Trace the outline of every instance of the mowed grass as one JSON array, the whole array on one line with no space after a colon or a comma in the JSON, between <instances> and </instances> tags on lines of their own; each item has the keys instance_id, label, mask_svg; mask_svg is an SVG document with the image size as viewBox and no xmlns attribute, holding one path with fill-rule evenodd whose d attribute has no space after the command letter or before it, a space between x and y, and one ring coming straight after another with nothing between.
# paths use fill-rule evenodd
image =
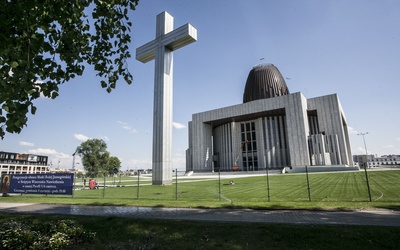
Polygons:
<instances>
[{"instance_id":1,"label":"mowed grass","mask_svg":"<svg viewBox=\"0 0 400 250\"><path fill-rule=\"evenodd\" d=\"M274 208L347 208L351 209L360 208L383 208L400 209L400 170L392 170L388 171L368 171L372 202L369 202L369 195L364 171L354 172L322 173L308 173L308 186L306 174L289 174L271 175L267 178L263 176L226 178L224 175L211 177L205 179L181 177L174 181L173 185L165 186L151 186L151 177L142 176L138 183L137 177L110 178L105 180L107 186L114 186L106 189L101 188L93 190L81 189L78 180L73 196L58 196L20 195L9 197L2 197L1 201L32 202L57 203L122 205L147 206L186 207L240 207L265 209ZM104 185L104 180L98 179L100 185ZM229 185L230 181L234 181L235 185Z\"/></svg>"}]
</instances>

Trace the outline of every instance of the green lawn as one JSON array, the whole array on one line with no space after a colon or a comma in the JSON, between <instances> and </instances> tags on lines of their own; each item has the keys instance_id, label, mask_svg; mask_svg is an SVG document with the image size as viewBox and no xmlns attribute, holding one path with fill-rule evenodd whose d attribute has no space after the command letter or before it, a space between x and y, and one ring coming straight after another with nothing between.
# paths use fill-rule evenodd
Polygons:
<instances>
[{"instance_id":1,"label":"green lawn","mask_svg":"<svg viewBox=\"0 0 400 250\"><path fill-rule=\"evenodd\" d=\"M179 177L176 183L174 178L174 184L169 186L151 186L151 177L141 177L138 184L137 177L126 177L116 178L114 183L113 178L106 179L105 183L109 188L100 188L95 190L81 189L80 180L76 181L76 189L73 196L15 195L8 197L2 197L0 201L81 204L96 204L146 206L189 207L246 207L262 209L277 208L347 208L351 209L360 208L383 208L400 209L400 170L391 170L389 171L369 171L369 178L372 201L370 203L364 172L318 173L309 174L310 197L308 193L306 174L292 174L270 175L268 179L269 189L266 176L226 178L222 174L220 180L216 177L203 179L197 178ZM98 179L100 185L104 185L104 180ZM235 185L228 185L231 180L235 181Z\"/></svg>"}]
</instances>

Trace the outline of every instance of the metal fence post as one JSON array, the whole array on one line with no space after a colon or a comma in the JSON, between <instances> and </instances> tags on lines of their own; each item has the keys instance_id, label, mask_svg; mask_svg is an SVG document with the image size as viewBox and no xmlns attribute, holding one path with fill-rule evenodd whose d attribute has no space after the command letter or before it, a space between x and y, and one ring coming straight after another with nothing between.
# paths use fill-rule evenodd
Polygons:
<instances>
[{"instance_id":1,"label":"metal fence post","mask_svg":"<svg viewBox=\"0 0 400 250\"><path fill-rule=\"evenodd\" d=\"M219 186L219 201L221 201L221 185L220 172L220 168L218 171Z\"/></svg>"},{"instance_id":2,"label":"metal fence post","mask_svg":"<svg viewBox=\"0 0 400 250\"><path fill-rule=\"evenodd\" d=\"M106 184L106 173L103 173L104 179L103 194L103 198L105 198L105 194Z\"/></svg>"},{"instance_id":3,"label":"metal fence post","mask_svg":"<svg viewBox=\"0 0 400 250\"><path fill-rule=\"evenodd\" d=\"M76 186L75 179L75 175L76 173L74 168L73 181L72 194L72 198L74 198L75 194L75 184Z\"/></svg>"},{"instance_id":4,"label":"metal fence post","mask_svg":"<svg viewBox=\"0 0 400 250\"><path fill-rule=\"evenodd\" d=\"M138 171L137 174L138 174L137 187L137 199L139 199L140 195L140 171Z\"/></svg>"},{"instance_id":5,"label":"metal fence post","mask_svg":"<svg viewBox=\"0 0 400 250\"><path fill-rule=\"evenodd\" d=\"M176 200L178 200L178 178L177 169L175 169L176 184Z\"/></svg>"},{"instance_id":6,"label":"metal fence post","mask_svg":"<svg viewBox=\"0 0 400 250\"><path fill-rule=\"evenodd\" d=\"M269 179L269 175L268 166L266 166L266 173L267 187L268 197L268 201L270 201L270 194Z\"/></svg>"},{"instance_id":7,"label":"metal fence post","mask_svg":"<svg viewBox=\"0 0 400 250\"><path fill-rule=\"evenodd\" d=\"M306 174L307 183L308 193L309 201L311 202L310 188L308 174L308 170L307 165L305 166Z\"/></svg>"}]
</instances>

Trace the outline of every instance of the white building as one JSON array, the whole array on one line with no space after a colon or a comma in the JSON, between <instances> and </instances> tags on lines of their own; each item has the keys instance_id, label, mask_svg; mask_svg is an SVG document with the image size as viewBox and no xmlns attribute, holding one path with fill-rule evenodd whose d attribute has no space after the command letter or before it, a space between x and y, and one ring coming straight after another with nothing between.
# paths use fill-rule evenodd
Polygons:
<instances>
[{"instance_id":1,"label":"white building","mask_svg":"<svg viewBox=\"0 0 400 250\"><path fill-rule=\"evenodd\" d=\"M48 158L47 156L28 154L21 154L17 153L0 151L0 174L27 174L46 173L49 171L49 167L47 166Z\"/></svg>"},{"instance_id":2,"label":"white building","mask_svg":"<svg viewBox=\"0 0 400 250\"><path fill-rule=\"evenodd\" d=\"M384 155L379 157L377 156L372 155L368 155L368 166L369 168L378 167L387 167L400 166L400 155ZM365 161L365 155L355 155L353 156L354 162L358 162L359 166L363 166L363 165Z\"/></svg>"},{"instance_id":3,"label":"white building","mask_svg":"<svg viewBox=\"0 0 400 250\"><path fill-rule=\"evenodd\" d=\"M187 151L187 171L201 172L222 171L255 171L269 169L278 169L289 168L294 171L303 169L307 166L314 166L315 171L340 170L353 166L346 119L338 97L334 94L308 99L301 93L290 94L285 82L278 69L272 63L255 66L250 72L246 84L242 104L222 108L191 115L193 120L189 122L189 147Z\"/></svg>"}]
</instances>

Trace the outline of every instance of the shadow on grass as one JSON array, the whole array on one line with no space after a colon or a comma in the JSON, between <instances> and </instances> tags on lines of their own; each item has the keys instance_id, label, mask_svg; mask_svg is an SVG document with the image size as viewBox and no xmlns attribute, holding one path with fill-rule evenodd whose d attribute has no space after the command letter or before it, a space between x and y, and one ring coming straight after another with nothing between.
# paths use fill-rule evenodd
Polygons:
<instances>
[{"instance_id":1,"label":"shadow on grass","mask_svg":"<svg viewBox=\"0 0 400 250\"><path fill-rule=\"evenodd\" d=\"M91 202L88 202L84 204L80 203L73 204L75 205L79 205L100 206L112 206L129 207L152 207L159 208L172 207L162 204L156 204L146 205L140 204L142 205L137 205L120 202L104 202L95 201Z\"/></svg>"},{"instance_id":2,"label":"shadow on grass","mask_svg":"<svg viewBox=\"0 0 400 250\"><path fill-rule=\"evenodd\" d=\"M380 206L376 206L377 208L386 209L398 211L400 211L400 205L382 205Z\"/></svg>"},{"instance_id":3,"label":"shadow on grass","mask_svg":"<svg viewBox=\"0 0 400 250\"><path fill-rule=\"evenodd\" d=\"M293 205L294 206L286 205L280 205L260 206L245 206L230 204L225 204L227 205L223 205L219 208L228 209L242 209L263 210L300 210L321 211L353 211L355 210L350 208L344 207L337 207L333 208L321 207L300 207ZM208 208L206 207L197 207L200 208Z\"/></svg>"}]
</instances>

